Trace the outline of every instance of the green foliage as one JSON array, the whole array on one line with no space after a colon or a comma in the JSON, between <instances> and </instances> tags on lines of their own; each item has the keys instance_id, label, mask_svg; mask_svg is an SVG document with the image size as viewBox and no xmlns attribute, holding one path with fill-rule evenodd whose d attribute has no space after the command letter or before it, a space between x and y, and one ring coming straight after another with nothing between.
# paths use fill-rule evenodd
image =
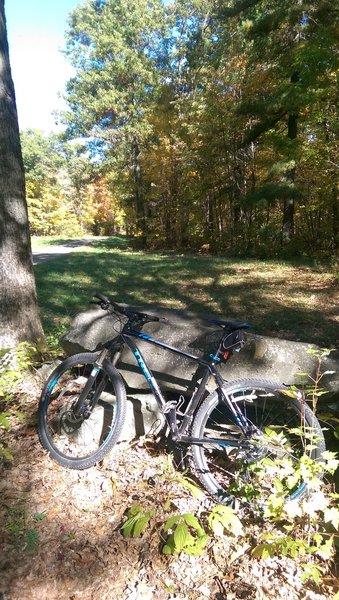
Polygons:
<instances>
[{"instance_id":1,"label":"green foliage","mask_svg":"<svg viewBox=\"0 0 339 600\"><path fill-rule=\"evenodd\" d=\"M144 239L152 247L198 247L208 241L212 250L268 256L280 252L281 228L291 244L291 254L314 251L330 254L338 242L335 178L336 161L333 141L335 136L335 19L332 4L322 11L315 1L301 7L282 0L273 6L266 0L239 3L234 7L217 6L210 0L168 3L139 1L131 4L125 0L110 0L100 5L92 1L76 8L70 19L66 52L75 69L75 75L67 85L68 111L63 115L70 136L90 138L89 152L112 179L118 204L124 211L125 224L129 232ZM292 213L287 219L287 205Z\"/></svg>"},{"instance_id":2,"label":"green foliage","mask_svg":"<svg viewBox=\"0 0 339 600\"><path fill-rule=\"evenodd\" d=\"M138 537L143 534L148 526L151 519L154 515L156 511L150 511L144 512L141 505L133 505L129 510L127 515L127 519L121 527L122 533L125 538L132 537Z\"/></svg>"},{"instance_id":3,"label":"green foliage","mask_svg":"<svg viewBox=\"0 0 339 600\"><path fill-rule=\"evenodd\" d=\"M150 530L150 535L159 535L162 553L166 556L185 554L191 556L202 556L213 544L218 546L227 537L227 548L235 550L229 555L231 563L238 558L237 548L242 545L251 552L253 559L263 560L277 556L290 557L301 571L302 582L310 581L319 586L326 567L321 563L331 561L334 555L334 541L337 534L329 532L329 527L338 531L339 523L339 510L335 505L338 495L328 493L326 487L320 485L319 475L335 470L338 463L334 453L326 451L322 457L322 461L300 460L300 464L291 463L286 457L271 461L263 460L262 469L275 469L271 496L263 514L254 516L263 531L255 545L249 538L248 521L252 522L254 514L246 511L241 517L229 506L217 505L197 515L190 512L165 515L171 508L172 502L166 502L164 507L157 506L157 512L161 513L161 518L155 518L156 510L146 510L140 504L131 506L121 530L125 538L142 536L153 518L154 525ZM304 478L311 492L301 501L288 499L286 495L296 483L288 478L293 477L296 469L296 479ZM190 481L188 488L186 475L176 477L171 460L165 465L164 479L177 482L183 491L189 490L197 498L195 486ZM268 431L265 435L274 440L276 432ZM257 475L263 477L263 471ZM172 583L167 584L172 590Z\"/></svg>"},{"instance_id":4,"label":"green foliage","mask_svg":"<svg viewBox=\"0 0 339 600\"><path fill-rule=\"evenodd\" d=\"M37 356L37 349L26 342L21 342L17 348L8 350L5 349L0 351L0 399L9 400L12 396L14 386L21 378L23 373L33 365Z\"/></svg>"},{"instance_id":5,"label":"green foliage","mask_svg":"<svg viewBox=\"0 0 339 600\"><path fill-rule=\"evenodd\" d=\"M11 542L18 550L23 551L27 554L35 554L38 548L38 532L34 524L41 521L46 517L45 513L36 514L31 518L26 507L18 505L6 511L5 516L5 530L9 533Z\"/></svg>"},{"instance_id":6,"label":"green foliage","mask_svg":"<svg viewBox=\"0 0 339 600\"><path fill-rule=\"evenodd\" d=\"M198 500L202 500L204 496L204 491L185 473L180 473L171 471L170 475L165 474L165 478L169 478L171 481L176 482L185 489L189 491L192 495L192 496Z\"/></svg>"},{"instance_id":7,"label":"green foliage","mask_svg":"<svg viewBox=\"0 0 339 600\"><path fill-rule=\"evenodd\" d=\"M244 534L243 526L239 518L231 507L225 506L220 505L213 508L208 516L208 520L209 526L215 535L220 536L225 535L225 531L228 534L232 534L236 537L240 536Z\"/></svg>"},{"instance_id":8,"label":"green foliage","mask_svg":"<svg viewBox=\"0 0 339 600\"><path fill-rule=\"evenodd\" d=\"M76 7L70 17L65 52L75 71L67 84L66 97L68 108L61 117L67 126L66 136L49 136L30 130L22 134L28 201L32 232L43 234L67 233L77 235L87 230L100 235L110 234L122 227L151 248L198 248L209 242L211 252L260 256L317 254L332 255L338 246L335 139L336 125L336 15L333 3L318 4L315 0L297 6L287 0L237 3L230 8L209 0L169 2L138 0L132 4L127 0L108 0L99 4L91 0ZM287 249L281 250L282 239L289 243Z\"/></svg>"},{"instance_id":9,"label":"green foliage","mask_svg":"<svg viewBox=\"0 0 339 600\"><path fill-rule=\"evenodd\" d=\"M181 515L174 515L167 520L164 525L164 533L170 533L162 549L163 554L167 555L184 553L189 555L198 556L202 555L209 537L195 516L189 512Z\"/></svg>"},{"instance_id":10,"label":"green foliage","mask_svg":"<svg viewBox=\"0 0 339 600\"><path fill-rule=\"evenodd\" d=\"M9 430L11 426L11 419L14 415L20 422L25 416L17 409L13 412L7 409L25 372L31 368L35 362L37 357L37 349L24 341L17 346L19 347L8 350L4 349L0 351L0 429ZM0 440L0 462L10 462L13 458L11 451Z\"/></svg>"},{"instance_id":11,"label":"green foliage","mask_svg":"<svg viewBox=\"0 0 339 600\"><path fill-rule=\"evenodd\" d=\"M101 173L93 162L89 159L87 145L78 142L68 143L60 135L52 134L46 135L34 129L21 132L21 139L26 179L26 192L31 234L42 236L53 236L60 235L73 237L82 235L86 232L92 232L98 235L112 234L123 225L123 213L114 193L110 177Z\"/></svg>"},{"instance_id":12,"label":"green foliage","mask_svg":"<svg viewBox=\"0 0 339 600\"><path fill-rule=\"evenodd\" d=\"M328 370L322 372L322 367L323 359L331 355L332 349L324 348L317 349L315 348L311 348L306 351L316 359L316 365L315 374L306 373L299 372L297 375L302 378L304 378L304 382L301 378L301 383L303 383L303 392L306 399L312 401L312 409L315 414L316 412L319 398L323 395L329 393L325 388L321 387L321 381L324 376L334 374L334 371Z\"/></svg>"},{"instance_id":13,"label":"green foliage","mask_svg":"<svg viewBox=\"0 0 339 600\"><path fill-rule=\"evenodd\" d=\"M274 489L265 507L265 517L276 523L274 530L261 536L260 542L253 548L252 553L254 557L262 559L278 555L289 556L295 559L299 557L319 557L323 560L330 560L334 554L334 535L328 534L328 523L337 531L339 526L339 510L333 503L335 498L324 491L320 484L322 475L329 472L333 474L339 463L334 452L325 451L322 455L322 461L313 461L308 457L302 457L298 464L293 464L292 472L286 478L286 461L275 460L275 470ZM287 493L301 478L306 482L310 493L303 501L293 500L286 500ZM319 565L312 563L304 563L302 580L312 579L317 585L320 580L322 569ZM263 464L263 469L268 466Z\"/></svg>"}]
</instances>

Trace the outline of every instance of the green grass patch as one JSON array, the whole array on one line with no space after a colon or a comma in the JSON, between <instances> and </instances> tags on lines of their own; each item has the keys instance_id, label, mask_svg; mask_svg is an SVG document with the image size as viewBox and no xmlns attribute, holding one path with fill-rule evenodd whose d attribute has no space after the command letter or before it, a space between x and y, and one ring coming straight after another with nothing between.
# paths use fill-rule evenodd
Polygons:
<instances>
[{"instance_id":1,"label":"green grass patch","mask_svg":"<svg viewBox=\"0 0 339 600\"><path fill-rule=\"evenodd\" d=\"M227 318L245 319L251 322L256 333L300 341L316 343L327 347L335 345L338 340L339 326L336 315L337 290L331 270L326 264L292 263L287 261L230 259L209 256L153 253L132 250L125 238L117 236L103 239L93 239L90 245L78 248L71 254L42 263L35 267L39 299L46 333L61 334L74 314L87 308L93 291L101 291L116 301L146 308L160 307L190 310L207 318L218 315Z\"/></svg>"},{"instance_id":2,"label":"green grass patch","mask_svg":"<svg viewBox=\"0 0 339 600\"><path fill-rule=\"evenodd\" d=\"M106 249L117 248L125 249L129 247L129 240L124 236L96 237L84 235L86 236L76 238L60 236L32 236L31 241L33 250L37 251L41 248L57 246L74 246L77 241L86 241L88 245L98 248Z\"/></svg>"}]
</instances>

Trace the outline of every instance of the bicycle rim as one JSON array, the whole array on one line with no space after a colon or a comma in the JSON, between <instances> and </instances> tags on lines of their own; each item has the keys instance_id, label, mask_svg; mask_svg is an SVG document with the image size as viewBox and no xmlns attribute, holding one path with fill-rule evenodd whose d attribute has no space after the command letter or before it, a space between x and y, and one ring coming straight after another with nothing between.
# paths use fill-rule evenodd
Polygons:
<instances>
[{"instance_id":1,"label":"bicycle rim","mask_svg":"<svg viewBox=\"0 0 339 600\"><path fill-rule=\"evenodd\" d=\"M269 382L244 380L227 386L226 391L229 400L240 409L246 420L252 427L252 435L246 438L240 425L236 423L226 403L215 393L208 397L199 410L192 429L192 435L206 440L206 444L192 446L193 461L196 473L206 489L221 503L244 503L263 507L277 491L290 499L301 498L307 491L307 483L300 477L295 477L301 458L307 456L317 461L325 448L323 436L320 426L311 410L296 398L290 398L283 387ZM208 444L207 439L220 439L220 444Z\"/></svg>"},{"instance_id":2,"label":"bicycle rim","mask_svg":"<svg viewBox=\"0 0 339 600\"><path fill-rule=\"evenodd\" d=\"M43 446L49 451L52 458L64 466L72 468L86 468L96 463L108 452L119 437L123 422L124 412L124 399L121 389L120 380L114 381L105 368L96 368L94 360L85 358L65 361L65 366L57 369L54 374L50 377L41 399L39 410L39 433ZM75 413L74 407L87 382L88 378L94 371L96 376L84 402L85 414L81 417Z\"/></svg>"}]
</instances>

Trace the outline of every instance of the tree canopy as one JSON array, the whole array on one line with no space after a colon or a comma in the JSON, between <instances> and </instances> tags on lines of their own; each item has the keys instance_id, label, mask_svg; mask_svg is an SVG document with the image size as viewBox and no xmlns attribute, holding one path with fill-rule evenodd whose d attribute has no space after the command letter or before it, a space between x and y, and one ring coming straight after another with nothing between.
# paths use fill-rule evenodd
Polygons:
<instances>
[{"instance_id":1,"label":"tree canopy","mask_svg":"<svg viewBox=\"0 0 339 600\"><path fill-rule=\"evenodd\" d=\"M87 217L88 186L98 185L102 182L113 203L119 224L150 247L197 247L207 242L214 251L238 254L272 255L282 251L330 254L338 247L335 141L336 100L335 73L336 9L333 1L300 0L297 4L279 0L273 4L265 0L236 0L227 3L214 0L176 0L169 3L141 0L91 0L79 5L70 16L65 51L75 70L74 77L68 82L65 96L68 106L62 117L67 127L67 140L82 138L87 149L77 150L72 144L71 159L60 149L64 168L55 154L54 168L66 172L81 206L69 205L79 227L95 227L97 217ZM49 181L49 194L57 194L58 178ZM102 218L107 221L106 208L102 206ZM26 165L33 177L32 165Z\"/></svg>"}]
</instances>

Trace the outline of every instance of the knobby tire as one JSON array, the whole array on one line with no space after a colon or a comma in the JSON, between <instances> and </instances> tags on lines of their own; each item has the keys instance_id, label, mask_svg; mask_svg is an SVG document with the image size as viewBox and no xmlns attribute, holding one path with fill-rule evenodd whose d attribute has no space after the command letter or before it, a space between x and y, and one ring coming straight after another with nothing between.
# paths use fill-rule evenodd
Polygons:
<instances>
[{"instance_id":1,"label":"knobby tire","mask_svg":"<svg viewBox=\"0 0 339 600\"><path fill-rule=\"evenodd\" d=\"M319 460L325 448L324 436L319 423L311 409L301 399L288 397L288 388L270 381L251 379L242 379L225 384L225 392L230 400L238 405L245 417L255 426L257 433L247 440L224 402L216 391L207 397L196 414L192 427L192 436L196 438L206 438L206 445L192 445L193 469L204 487L220 504L240 504L263 506L274 491L274 481L260 471L262 464L272 461L274 470L274 462L279 458L290 461L292 470L304 453L314 460ZM307 483L300 479L295 486L286 494L292 499L303 497L307 492ZM223 439L223 443L214 445L208 444L208 438ZM237 447L227 446L227 440L238 443Z\"/></svg>"},{"instance_id":2,"label":"knobby tire","mask_svg":"<svg viewBox=\"0 0 339 600\"><path fill-rule=\"evenodd\" d=\"M86 469L98 463L112 448L119 439L125 421L126 407L126 391L121 375L107 360L96 372L96 361L99 354L91 353L81 353L68 358L55 368L48 378L44 386L39 403L38 412L38 431L41 443L55 461L65 467L73 469ZM88 403L88 414L86 419L75 419L71 408L77 400L89 377L92 372L96 373L92 386L86 397L86 406ZM98 397L95 407L91 407L91 399Z\"/></svg>"}]
</instances>

